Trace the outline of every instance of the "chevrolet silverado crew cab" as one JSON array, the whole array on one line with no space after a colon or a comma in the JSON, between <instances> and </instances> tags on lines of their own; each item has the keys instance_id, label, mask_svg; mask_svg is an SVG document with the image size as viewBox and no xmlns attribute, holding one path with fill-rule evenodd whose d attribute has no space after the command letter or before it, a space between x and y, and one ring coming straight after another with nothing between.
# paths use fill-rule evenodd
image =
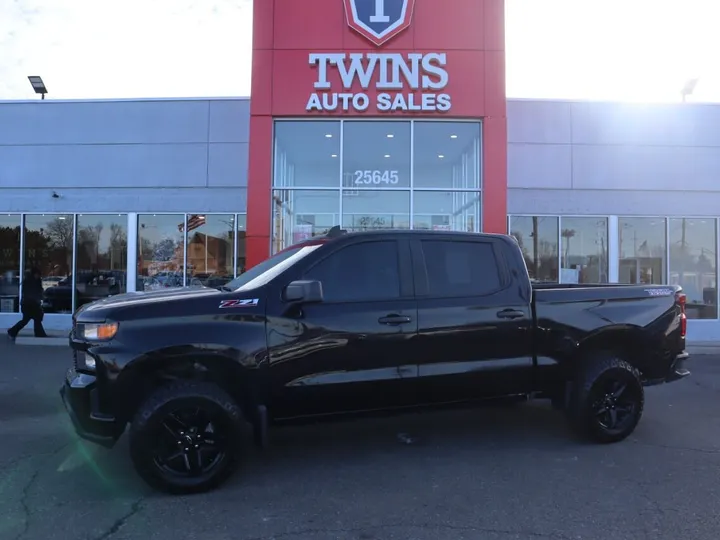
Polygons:
<instances>
[{"instance_id":1,"label":"chevrolet silverado crew cab","mask_svg":"<svg viewBox=\"0 0 720 540\"><path fill-rule=\"evenodd\" d=\"M83 438L111 447L129 426L129 447L136 471L154 488L173 493L198 492L216 487L232 473L247 439L266 445L269 426L298 420L479 402L496 398L545 398L564 411L576 433L600 443L620 441L634 431L643 411L645 386L678 380L686 376L684 296L678 286L532 284L519 246L511 236L433 231L382 231L347 233L336 227L323 236L292 246L261 263L219 289L201 287L123 294L84 305L74 315L70 339L75 361L60 392L76 431Z\"/></svg>"}]
</instances>

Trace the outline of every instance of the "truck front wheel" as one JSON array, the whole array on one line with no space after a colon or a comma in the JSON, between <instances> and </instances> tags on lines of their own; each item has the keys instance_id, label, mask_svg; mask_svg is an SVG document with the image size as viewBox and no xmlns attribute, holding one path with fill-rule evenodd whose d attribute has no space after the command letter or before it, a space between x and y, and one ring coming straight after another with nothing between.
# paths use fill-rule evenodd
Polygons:
<instances>
[{"instance_id":1,"label":"truck front wheel","mask_svg":"<svg viewBox=\"0 0 720 540\"><path fill-rule=\"evenodd\" d=\"M600 443L609 443L621 441L630 435L635 429L642 415L644 404L644 392L639 373L633 366L611 354L599 354L587 359L581 372L573 385L567 413L572 426L580 435Z\"/></svg>"},{"instance_id":2,"label":"truck front wheel","mask_svg":"<svg viewBox=\"0 0 720 540\"><path fill-rule=\"evenodd\" d=\"M235 469L243 443L244 423L241 410L231 397L219 387L210 383L190 381L180 381L157 390L141 405L132 422L129 437L131 458L138 473L146 483L158 490L175 494L182 494L203 492L217 487L229 477Z\"/></svg>"}]
</instances>

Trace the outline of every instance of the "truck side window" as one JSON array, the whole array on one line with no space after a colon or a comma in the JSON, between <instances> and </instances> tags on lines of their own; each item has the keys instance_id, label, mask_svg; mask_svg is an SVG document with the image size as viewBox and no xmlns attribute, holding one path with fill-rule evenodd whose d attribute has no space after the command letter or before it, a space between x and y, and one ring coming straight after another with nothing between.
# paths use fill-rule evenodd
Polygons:
<instances>
[{"instance_id":1,"label":"truck side window","mask_svg":"<svg viewBox=\"0 0 720 540\"><path fill-rule=\"evenodd\" d=\"M442 297L469 296L480 296L490 294L502 288L498 267L498 263L491 242L473 242L430 240L423 240L422 245L427 272L429 291L429 296Z\"/></svg>"},{"instance_id":2,"label":"truck side window","mask_svg":"<svg viewBox=\"0 0 720 540\"><path fill-rule=\"evenodd\" d=\"M304 279L320 280L322 283L325 302L346 302L350 301L395 299L400 297L399 251L396 241L375 241L349 245L330 255L305 273Z\"/></svg>"}]
</instances>

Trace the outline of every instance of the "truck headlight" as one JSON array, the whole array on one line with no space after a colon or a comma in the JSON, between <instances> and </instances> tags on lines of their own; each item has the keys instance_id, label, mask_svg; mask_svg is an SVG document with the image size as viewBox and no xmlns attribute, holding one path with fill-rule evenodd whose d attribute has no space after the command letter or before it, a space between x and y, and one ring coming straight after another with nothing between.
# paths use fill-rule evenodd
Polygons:
<instances>
[{"instance_id":1,"label":"truck headlight","mask_svg":"<svg viewBox=\"0 0 720 540\"><path fill-rule=\"evenodd\" d=\"M88 340L95 341L106 341L111 339L116 335L118 328L118 323L88 324L87 323L83 325L83 337Z\"/></svg>"}]
</instances>

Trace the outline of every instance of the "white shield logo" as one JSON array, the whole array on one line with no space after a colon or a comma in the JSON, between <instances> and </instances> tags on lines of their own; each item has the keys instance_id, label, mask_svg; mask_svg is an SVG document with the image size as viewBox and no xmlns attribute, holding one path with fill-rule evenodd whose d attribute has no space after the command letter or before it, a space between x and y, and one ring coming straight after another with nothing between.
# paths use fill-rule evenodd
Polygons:
<instances>
[{"instance_id":1,"label":"white shield logo","mask_svg":"<svg viewBox=\"0 0 720 540\"><path fill-rule=\"evenodd\" d=\"M349 26L378 47L399 34L410 26L415 0L343 0Z\"/></svg>"}]
</instances>

